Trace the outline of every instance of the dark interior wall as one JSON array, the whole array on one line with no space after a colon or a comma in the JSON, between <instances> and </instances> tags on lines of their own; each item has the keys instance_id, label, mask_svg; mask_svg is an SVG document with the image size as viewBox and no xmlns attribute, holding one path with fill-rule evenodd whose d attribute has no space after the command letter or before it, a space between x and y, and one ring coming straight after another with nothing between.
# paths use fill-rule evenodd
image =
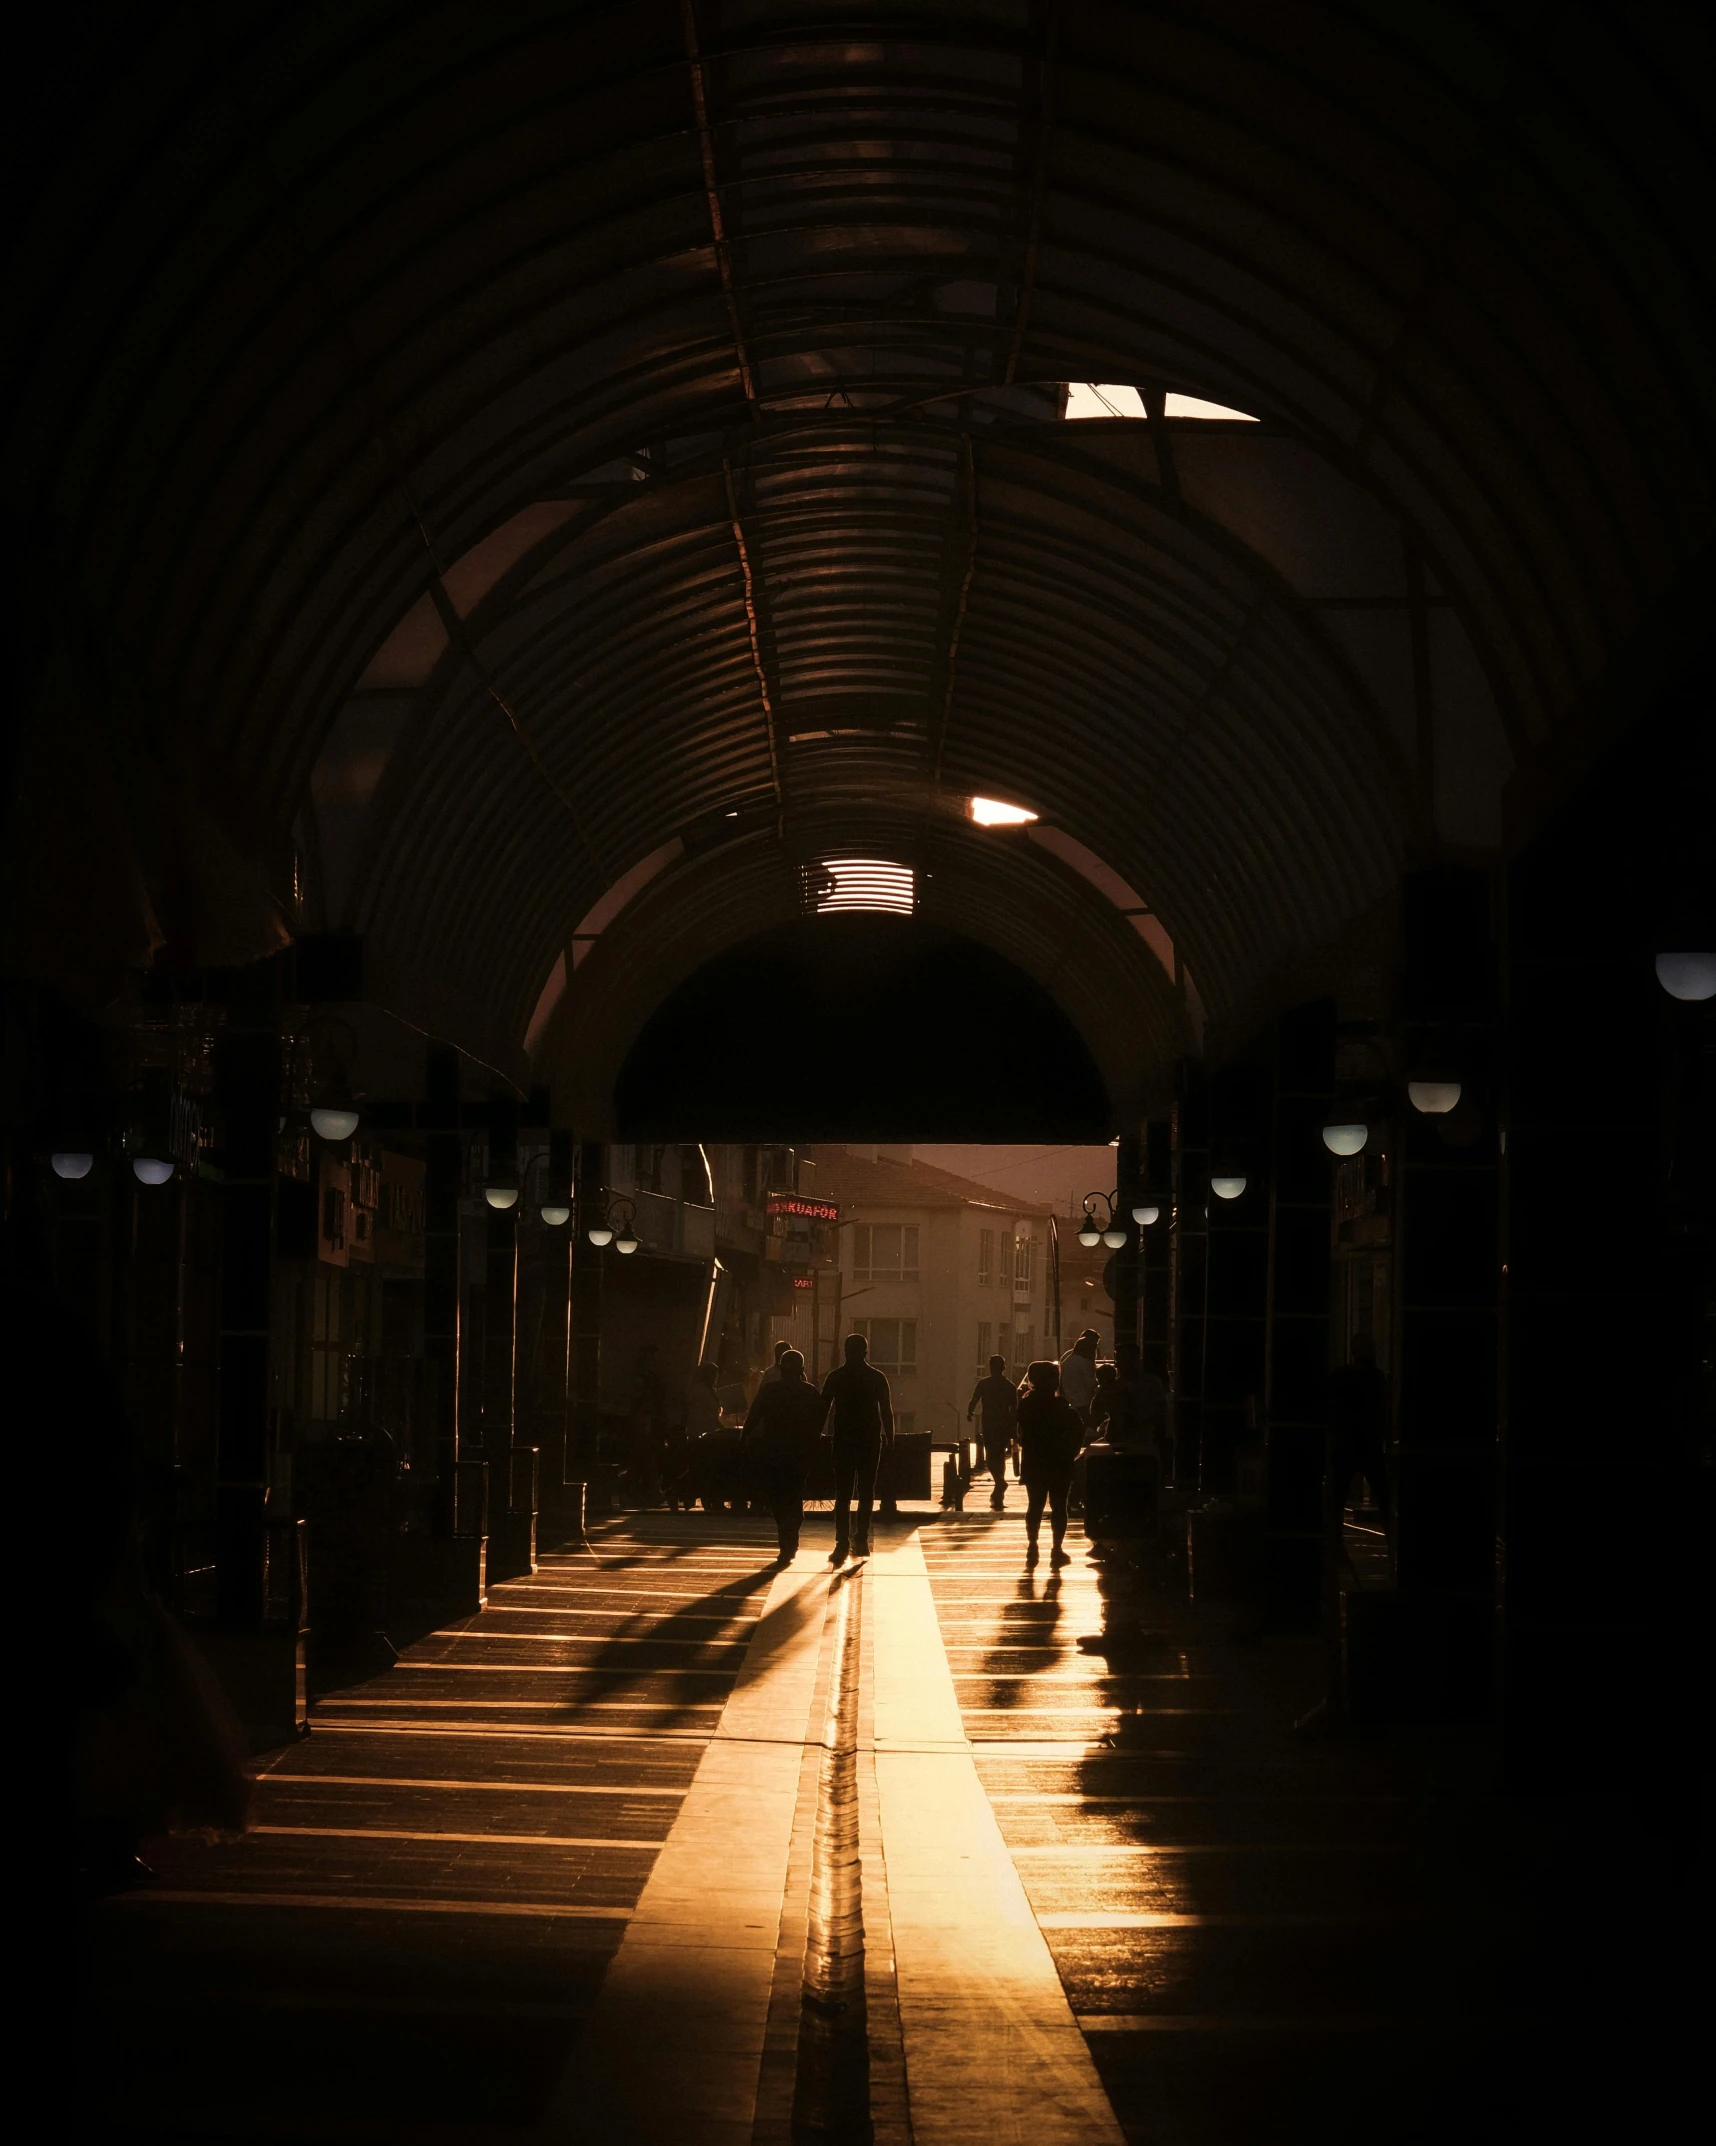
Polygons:
<instances>
[{"instance_id":1,"label":"dark interior wall","mask_svg":"<svg viewBox=\"0 0 1716 2146\"><path fill-rule=\"evenodd\" d=\"M1686 1704L1699 1672L1687 1645L1702 1613L1694 1596L1708 1562L1712 1441L1712 1224L1716 1201L1716 1003L1677 1003L1655 981L1655 953L1716 946L1716 873L1712 873L1711 802L1716 795L1716 694L1709 665L1685 679L1513 865L1506 886L1507 1091L1503 1556L1505 1613L1504 1705L1517 1778L1539 1787L1626 1785L1689 1749L1696 1730ZM1609 1689L1638 1679L1625 1736L1590 1738L1582 1726L1593 1681Z\"/></svg>"},{"instance_id":2,"label":"dark interior wall","mask_svg":"<svg viewBox=\"0 0 1716 2146\"><path fill-rule=\"evenodd\" d=\"M665 1000L636 1039L615 1088L616 1119L622 1138L850 1139L1102 1141L1109 1136L1110 1102L1090 1053L1071 1022L1039 984L994 952L914 919L863 915L809 920L764 934L704 967Z\"/></svg>"}]
</instances>

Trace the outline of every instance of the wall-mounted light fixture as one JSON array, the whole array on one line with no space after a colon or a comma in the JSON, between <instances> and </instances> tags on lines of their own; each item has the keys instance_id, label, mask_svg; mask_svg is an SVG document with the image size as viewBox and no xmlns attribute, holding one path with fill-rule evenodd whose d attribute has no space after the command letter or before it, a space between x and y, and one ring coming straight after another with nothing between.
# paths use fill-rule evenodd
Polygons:
<instances>
[{"instance_id":1,"label":"wall-mounted light fixture","mask_svg":"<svg viewBox=\"0 0 1716 2146\"><path fill-rule=\"evenodd\" d=\"M132 1166L134 1175L139 1182L151 1186L159 1186L171 1180L175 1171L174 1161L165 1158L140 1155L133 1158Z\"/></svg>"},{"instance_id":2,"label":"wall-mounted light fixture","mask_svg":"<svg viewBox=\"0 0 1716 2146\"><path fill-rule=\"evenodd\" d=\"M312 1128L321 1139L330 1144L337 1145L348 1141L355 1135L360 1123L360 1112L348 1103L326 1100L311 1109L310 1120Z\"/></svg>"},{"instance_id":3,"label":"wall-mounted light fixture","mask_svg":"<svg viewBox=\"0 0 1716 2146\"><path fill-rule=\"evenodd\" d=\"M79 1151L59 1151L51 1155L51 1165L56 1175L63 1179L73 1181L80 1180L87 1176L93 1167L94 1157L92 1153Z\"/></svg>"},{"instance_id":4,"label":"wall-mounted light fixture","mask_svg":"<svg viewBox=\"0 0 1716 2146\"><path fill-rule=\"evenodd\" d=\"M633 1224L634 1212L633 1203L627 1199L609 1197L592 1220L586 1233L592 1245L604 1248L611 1243L620 1254L628 1256L638 1250L639 1242Z\"/></svg>"},{"instance_id":5,"label":"wall-mounted light fixture","mask_svg":"<svg viewBox=\"0 0 1716 2146\"><path fill-rule=\"evenodd\" d=\"M1408 1099L1414 1109L1422 1114L1438 1116L1450 1113L1458 1106L1463 1090L1460 1082L1446 1080L1409 1080L1407 1084Z\"/></svg>"},{"instance_id":6,"label":"wall-mounted light fixture","mask_svg":"<svg viewBox=\"0 0 1716 2146\"><path fill-rule=\"evenodd\" d=\"M515 1207L519 1199L519 1188L516 1184L492 1183L484 1187L484 1199L492 1210L505 1211Z\"/></svg>"},{"instance_id":7,"label":"wall-mounted light fixture","mask_svg":"<svg viewBox=\"0 0 1716 2146\"><path fill-rule=\"evenodd\" d=\"M570 1205L551 1199L540 1206L538 1211L541 1222L551 1227L561 1227L569 1222L572 1211Z\"/></svg>"},{"instance_id":8,"label":"wall-mounted light fixture","mask_svg":"<svg viewBox=\"0 0 1716 2146\"><path fill-rule=\"evenodd\" d=\"M1706 1002L1716 997L1716 952L1663 952L1655 957L1655 973L1661 986L1668 995L1683 1002Z\"/></svg>"},{"instance_id":9,"label":"wall-mounted light fixture","mask_svg":"<svg viewBox=\"0 0 1716 2146\"><path fill-rule=\"evenodd\" d=\"M1127 1242L1127 1232L1117 1218L1117 1193L1097 1191L1086 1195L1083 1202L1083 1220L1078 1234L1080 1245L1093 1249L1099 1242L1115 1250L1124 1248ZM1100 1217L1096 1211L1099 1205L1102 1210Z\"/></svg>"},{"instance_id":10,"label":"wall-mounted light fixture","mask_svg":"<svg viewBox=\"0 0 1716 2146\"><path fill-rule=\"evenodd\" d=\"M1368 1143L1369 1125L1358 1121L1329 1123L1323 1126L1321 1135L1323 1143L1331 1155L1344 1158L1360 1154Z\"/></svg>"},{"instance_id":11,"label":"wall-mounted light fixture","mask_svg":"<svg viewBox=\"0 0 1716 2146\"><path fill-rule=\"evenodd\" d=\"M1133 1221L1142 1228L1152 1226L1160 1219L1161 1209L1159 1203L1148 1202L1133 1206L1131 1212Z\"/></svg>"},{"instance_id":12,"label":"wall-mounted light fixture","mask_svg":"<svg viewBox=\"0 0 1716 2146\"><path fill-rule=\"evenodd\" d=\"M1246 1174L1236 1171L1226 1171L1211 1175L1209 1188L1214 1196L1225 1201L1238 1200L1245 1192L1248 1181Z\"/></svg>"}]
</instances>

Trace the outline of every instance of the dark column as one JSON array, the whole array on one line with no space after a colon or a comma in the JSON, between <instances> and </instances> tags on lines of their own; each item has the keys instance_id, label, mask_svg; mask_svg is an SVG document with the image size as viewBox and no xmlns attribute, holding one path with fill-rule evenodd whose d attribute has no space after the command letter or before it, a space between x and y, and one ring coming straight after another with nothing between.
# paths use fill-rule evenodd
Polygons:
<instances>
[{"instance_id":1,"label":"dark column","mask_svg":"<svg viewBox=\"0 0 1716 2146\"><path fill-rule=\"evenodd\" d=\"M1494 947L1490 882L1481 874L1440 870L1409 875L1405 891L1405 1031L1408 1071L1442 1069L1460 1079L1463 1097L1455 1113L1434 1117L1403 1107L1398 1143L1396 1380L1398 1433L1396 1494L1397 1564L1404 1621L1406 1704L1417 1712L1477 1716L1490 1706L1494 1652L1497 1452L1499 1233L1499 1135L1494 1067Z\"/></svg>"},{"instance_id":2,"label":"dark column","mask_svg":"<svg viewBox=\"0 0 1716 2146\"><path fill-rule=\"evenodd\" d=\"M1176 1491L1193 1495L1201 1489L1206 1342L1206 1303L1208 1268L1208 1105L1200 1067L1188 1065L1182 1069L1181 1089L1171 1117L1172 1207L1170 1226L1170 1295L1168 1352L1168 1381L1174 1433Z\"/></svg>"},{"instance_id":3,"label":"dark column","mask_svg":"<svg viewBox=\"0 0 1716 2146\"><path fill-rule=\"evenodd\" d=\"M583 1535L583 1485L573 1464L571 1403L572 1267L579 1227L576 1215L569 1226L544 1230L539 1334L533 1361L535 1442L540 1448L540 1499L539 1542L576 1541ZM558 1130L551 1132L547 1185L550 1199L571 1200L575 1149L570 1132Z\"/></svg>"},{"instance_id":4,"label":"dark column","mask_svg":"<svg viewBox=\"0 0 1716 2146\"><path fill-rule=\"evenodd\" d=\"M1244 1191L1235 1200L1209 1195L1202 1489L1208 1494L1229 1497L1240 1489L1239 1450L1261 1441L1265 1390L1271 1179L1268 1135L1272 1037L1266 1036L1247 1058L1211 1079L1209 1091L1210 1178L1234 1169L1245 1177ZM1261 1496L1262 1482L1248 1483L1248 1495Z\"/></svg>"},{"instance_id":5,"label":"dark column","mask_svg":"<svg viewBox=\"0 0 1716 2146\"><path fill-rule=\"evenodd\" d=\"M1140 1289L1139 1232L1131 1217L1132 1206L1141 1198L1144 1168L1142 1129L1132 1129L1121 1134L1116 1154L1116 1222L1128 1232L1127 1246L1115 1254L1111 1267L1115 1344L1140 1341Z\"/></svg>"},{"instance_id":6,"label":"dark column","mask_svg":"<svg viewBox=\"0 0 1716 2146\"><path fill-rule=\"evenodd\" d=\"M1319 1001L1283 1015L1276 1026L1269 1223L1266 1500L1269 1531L1267 1613L1276 1629L1313 1630L1320 1615L1322 1568L1321 1490L1326 1445L1331 1285L1331 1160L1322 1140L1334 1078L1335 1012L1333 1001Z\"/></svg>"},{"instance_id":7,"label":"dark column","mask_svg":"<svg viewBox=\"0 0 1716 2146\"><path fill-rule=\"evenodd\" d=\"M1169 1373L1170 1287L1173 1194L1172 1129L1169 1120L1152 1120L1145 1128L1143 1147L1144 1163L1144 1197L1160 1207L1159 1219L1140 1233L1140 1321L1144 1368L1166 1382Z\"/></svg>"},{"instance_id":8,"label":"dark column","mask_svg":"<svg viewBox=\"0 0 1716 2146\"><path fill-rule=\"evenodd\" d=\"M215 1508L216 1612L223 1625L261 1626L266 1606L265 1531L269 1470L269 1331L274 1247L274 1146L281 1103L282 1063L274 999L277 980L272 964L234 977L227 1026L215 1049L216 1101L222 1127L221 1156L223 1218L217 1355L219 1384Z\"/></svg>"},{"instance_id":9,"label":"dark column","mask_svg":"<svg viewBox=\"0 0 1716 2146\"><path fill-rule=\"evenodd\" d=\"M569 1479L590 1483L598 1461L600 1424L600 1365L603 1253L589 1242L588 1229L599 1210L602 1198L605 1154L602 1144L585 1142L577 1149L577 1198L574 1219L576 1234L571 1253L571 1346L572 1424L568 1468Z\"/></svg>"},{"instance_id":10,"label":"dark column","mask_svg":"<svg viewBox=\"0 0 1716 2146\"><path fill-rule=\"evenodd\" d=\"M462 1136L459 1130L458 1059L452 1050L430 1047L426 1067L424 1348L428 1405L432 1413L436 1471L435 1504L436 1557L422 1584L427 1598L473 1609L481 1603L486 1575L486 1469L460 1416L460 1197L463 1174Z\"/></svg>"},{"instance_id":11,"label":"dark column","mask_svg":"<svg viewBox=\"0 0 1716 2146\"><path fill-rule=\"evenodd\" d=\"M1503 1707L1509 1777L1528 1794L1628 1794L1649 1798L1648 1834L1676 1856L1685 1852L1705 1710L1692 1697L1707 1681L1711 1323L1716 1285L1716 1002L1677 1002L1653 973L1657 952L1716 948L1716 884L1710 873L1709 801L1716 779L1707 690L1669 697L1511 867L1507 891L1506 1304ZM1597 1694L1625 1694L1613 1734L1592 1733ZM1628 1957L1647 1973L1656 1948L1627 1937Z\"/></svg>"},{"instance_id":12,"label":"dark column","mask_svg":"<svg viewBox=\"0 0 1716 2146\"><path fill-rule=\"evenodd\" d=\"M484 1311L485 1331L482 1391L483 1442L490 1483L490 1572L499 1579L534 1571L535 1519L534 1448L516 1441L518 1325L518 1205L504 1209L484 1208L486 1242ZM517 1120L510 1106L496 1104L491 1127L491 1175L516 1174Z\"/></svg>"}]
</instances>

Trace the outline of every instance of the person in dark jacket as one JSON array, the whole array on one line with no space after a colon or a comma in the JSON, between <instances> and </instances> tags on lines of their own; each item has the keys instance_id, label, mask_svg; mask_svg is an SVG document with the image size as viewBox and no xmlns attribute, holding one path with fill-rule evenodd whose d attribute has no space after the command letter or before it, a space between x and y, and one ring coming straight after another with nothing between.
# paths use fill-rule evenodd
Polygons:
<instances>
[{"instance_id":1,"label":"person in dark jacket","mask_svg":"<svg viewBox=\"0 0 1716 2146\"><path fill-rule=\"evenodd\" d=\"M806 1379L802 1354L789 1348L778 1358L776 1379L760 1387L744 1423L743 1443L754 1490L775 1517L779 1546L778 1563L784 1566L796 1556L802 1524L805 1480L828 1409L823 1397Z\"/></svg>"},{"instance_id":2,"label":"person in dark jacket","mask_svg":"<svg viewBox=\"0 0 1716 2146\"><path fill-rule=\"evenodd\" d=\"M978 1411L984 1462L992 1478L991 1507L999 1511L1004 1505L1006 1456L1013 1440L1019 1393L1006 1374L1006 1359L998 1354L988 1358L988 1375L976 1384L967 1411L968 1422Z\"/></svg>"},{"instance_id":3,"label":"person in dark jacket","mask_svg":"<svg viewBox=\"0 0 1716 2146\"><path fill-rule=\"evenodd\" d=\"M832 1412L835 1540L829 1562L839 1566L851 1555L869 1556L871 1516L877 1472L883 1447L892 1443L894 1426L888 1381L867 1362L867 1340L855 1333L844 1341L845 1362L830 1373L822 1388L822 1398ZM849 1510L855 1502L855 1522Z\"/></svg>"},{"instance_id":4,"label":"person in dark jacket","mask_svg":"<svg viewBox=\"0 0 1716 2146\"><path fill-rule=\"evenodd\" d=\"M1045 1503L1051 1511L1052 1539L1051 1562L1059 1566L1070 1561L1063 1545L1074 1465L1087 1437L1086 1428L1079 1414L1060 1393L1060 1367L1053 1361L1032 1362L1018 1407L1017 1436L1021 1451L1021 1471L1027 1490L1027 1565L1038 1562L1038 1539Z\"/></svg>"}]
</instances>

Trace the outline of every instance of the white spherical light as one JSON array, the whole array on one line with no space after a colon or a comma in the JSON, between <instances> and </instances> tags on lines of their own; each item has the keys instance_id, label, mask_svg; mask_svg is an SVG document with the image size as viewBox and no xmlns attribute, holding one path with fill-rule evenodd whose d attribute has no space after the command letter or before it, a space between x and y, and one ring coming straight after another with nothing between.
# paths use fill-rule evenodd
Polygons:
<instances>
[{"instance_id":1,"label":"white spherical light","mask_svg":"<svg viewBox=\"0 0 1716 2146\"><path fill-rule=\"evenodd\" d=\"M1101 1233L1088 1218L1078 1233L1078 1242L1086 1248L1094 1248L1101 1240Z\"/></svg>"},{"instance_id":2,"label":"white spherical light","mask_svg":"<svg viewBox=\"0 0 1716 2146\"><path fill-rule=\"evenodd\" d=\"M639 1247L639 1240L628 1228L615 1239L616 1249L622 1255L628 1256L636 1252Z\"/></svg>"},{"instance_id":3,"label":"white spherical light","mask_svg":"<svg viewBox=\"0 0 1716 2146\"><path fill-rule=\"evenodd\" d=\"M1126 1231L1117 1227L1112 1227L1102 1232L1102 1243L1112 1249L1123 1249L1127 1242Z\"/></svg>"},{"instance_id":4,"label":"white spherical light","mask_svg":"<svg viewBox=\"0 0 1716 2146\"><path fill-rule=\"evenodd\" d=\"M310 1119L312 1127L319 1137L332 1144L344 1143L354 1135L360 1123L360 1114L356 1109L336 1107L316 1107L311 1110Z\"/></svg>"},{"instance_id":5,"label":"white spherical light","mask_svg":"<svg viewBox=\"0 0 1716 2146\"><path fill-rule=\"evenodd\" d=\"M1133 1221L1142 1227L1152 1226L1160 1217L1160 1208L1158 1204L1149 1203L1134 1206L1131 1211Z\"/></svg>"},{"instance_id":6,"label":"white spherical light","mask_svg":"<svg viewBox=\"0 0 1716 2146\"><path fill-rule=\"evenodd\" d=\"M1368 1137L1368 1125L1356 1123L1336 1123L1325 1125L1322 1130L1323 1143L1330 1153L1339 1157L1349 1157L1360 1153L1365 1147Z\"/></svg>"},{"instance_id":7,"label":"white spherical light","mask_svg":"<svg viewBox=\"0 0 1716 2146\"><path fill-rule=\"evenodd\" d=\"M54 1153L51 1158L52 1167L56 1175L65 1180L80 1180L89 1174L93 1166L93 1154L86 1152L69 1151Z\"/></svg>"},{"instance_id":8,"label":"white spherical light","mask_svg":"<svg viewBox=\"0 0 1716 2146\"><path fill-rule=\"evenodd\" d=\"M563 1226L570 1220L571 1206L562 1203L550 1202L542 1205L539 1210L540 1218L543 1223L552 1227Z\"/></svg>"},{"instance_id":9,"label":"white spherical light","mask_svg":"<svg viewBox=\"0 0 1716 2146\"><path fill-rule=\"evenodd\" d=\"M133 1172L138 1181L146 1185L156 1186L166 1183L173 1177L175 1166L171 1160L156 1157L138 1156L133 1159Z\"/></svg>"},{"instance_id":10,"label":"white spherical light","mask_svg":"<svg viewBox=\"0 0 1716 2146\"><path fill-rule=\"evenodd\" d=\"M484 1188L484 1197L490 1207L498 1211L505 1211L515 1206L519 1198L519 1190L517 1186L491 1185Z\"/></svg>"},{"instance_id":11,"label":"white spherical light","mask_svg":"<svg viewBox=\"0 0 1716 2146\"><path fill-rule=\"evenodd\" d=\"M1671 952L1658 954L1655 959L1655 972L1661 986L1671 996L1684 1002L1704 1002L1716 997L1716 952Z\"/></svg>"},{"instance_id":12,"label":"white spherical light","mask_svg":"<svg viewBox=\"0 0 1716 2146\"><path fill-rule=\"evenodd\" d=\"M1414 1108L1422 1114L1443 1115L1452 1112L1458 1105L1462 1092L1461 1083L1452 1081L1410 1081L1407 1088L1408 1098Z\"/></svg>"},{"instance_id":13,"label":"white spherical light","mask_svg":"<svg viewBox=\"0 0 1716 2146\"><path fill-rule=\"evenodd\" d=\"M606 1247L614 1241L615 1233L612 1227L604 1224L593 1224L587 1232L589 1241L593 1246Z\"/></svg>"},{"instance_id":14,"label":"white spherical light","mask_svg":"<svg viewBox=\"0 0 1716 2146\"><path fill-rule=\"evenodd\" d=\"M1248 1180L1244 1174L1222 1174L1213 1176L1210 1181L1210 1189L1216 1197L1229 1201L1236 1200L1244 1193Z\"/></svg>"}]
</instances>

